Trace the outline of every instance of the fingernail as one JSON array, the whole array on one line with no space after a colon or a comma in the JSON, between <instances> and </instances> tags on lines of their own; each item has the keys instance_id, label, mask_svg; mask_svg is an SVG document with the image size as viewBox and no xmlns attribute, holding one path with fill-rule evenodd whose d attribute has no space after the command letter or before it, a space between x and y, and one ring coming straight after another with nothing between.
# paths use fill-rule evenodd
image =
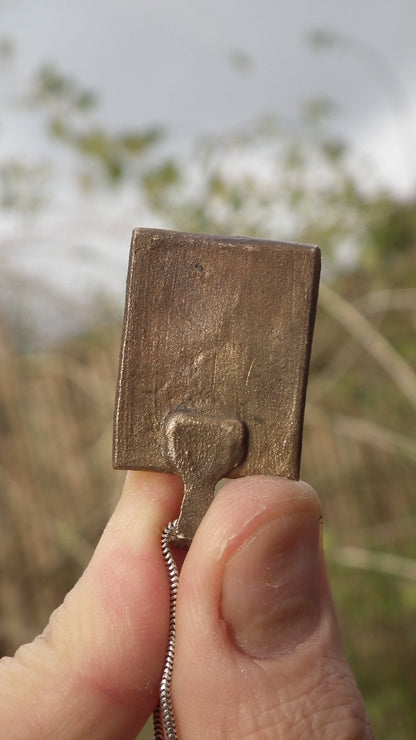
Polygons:
<instances>
[{"instance_id":1,"label":"fingernail","mask_svg":"<svg viewBox=\"0 0 416 740\"><path fill-rule=\"evenodd\" d=\"M320 522L312 512L297 512L273 520L261 527L235 552L225 567L223 580L222 603L222 615L231 638L245 654L258 658L265 658L290 651L311 633L318 621L320 608Z\"/></svg>"}]
</instances>

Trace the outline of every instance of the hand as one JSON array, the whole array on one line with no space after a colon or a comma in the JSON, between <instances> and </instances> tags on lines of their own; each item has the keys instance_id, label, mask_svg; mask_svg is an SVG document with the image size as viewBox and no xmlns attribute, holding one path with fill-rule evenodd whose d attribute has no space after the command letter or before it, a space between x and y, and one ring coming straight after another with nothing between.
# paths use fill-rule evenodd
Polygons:
<instances>
[{"instance_id":1,"label":"hand","mask_svg":"<svg viewBox=\"0 0 416 740\"><path fill-rule=\"evenodd\" d=\"M177 643L172 695L180 740L246 739L255 740L364 740L372 737L363 703L340 644L321 546L321 512L317 496L306 484L268 478L247 478L229 483L220 491L200 526L182 568L177 607ZM54 613L44 633L31 644L21 647L14 658L4 658L0 665L0 736L11 740L58 739L121 740L134 738L156 705L167 640L169 603L168 581L160 547L160 535L167 522L177 517L182 491L180 479L161 473L129 473L120 501L83 576Z\"/></svg>"}]
</instances>

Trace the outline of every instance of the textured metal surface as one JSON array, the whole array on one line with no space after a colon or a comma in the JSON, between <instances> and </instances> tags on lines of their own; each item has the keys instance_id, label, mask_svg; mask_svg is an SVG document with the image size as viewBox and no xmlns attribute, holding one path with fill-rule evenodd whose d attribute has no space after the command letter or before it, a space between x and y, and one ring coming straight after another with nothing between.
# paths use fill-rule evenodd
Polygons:
<instances>
[{"instance_id":1,"label":"textured metal surface","mask_svg":"<svg viewBox=\"0 0 416 740\"><path fill-rule=\"evenodd\" d=\"M297 478L299 471L303 417L308 367L319 280L320 254L317 247L234 237L222 237L148 229L133 231L127 289L126 306L115 414L113 463L116 468L145 469L179 473L195 479L187 484L199 502L193 515L191 529L181 535L186 542L205 512L208 500L201 473L208 481L207 456L212 460L221 454L222 441L225 449L240 449L228 471L220 474L235 477L251 474L269 474ZM183 464L184 454L195 458L192 476ZM179 419L174 435L168 423L172 418ZM218 439L213 456L212 439ZM195 487L198 483L202 486L199 495ZM233 431L227 432L227 419ZM217 423L217 435L212 431Z\"/></svg>"},{"instance_id":2,"label":"textured metal surface","mask_svg":"<svg viewBox=\"0 0 416 740\"><path fill-rule=\"evenodd\" d=\"M200 522L201 516L208 508L212 500L217 482L231 473L234 468L243 461L246 455L248 438L246 425L239 419L232 419L180 410L168 415L165 425L165 459L182 478L184 482L184 495L181 509L176 528L177 534L173 539L175 544L189 546Z\"/></svg>"}]
</instances>

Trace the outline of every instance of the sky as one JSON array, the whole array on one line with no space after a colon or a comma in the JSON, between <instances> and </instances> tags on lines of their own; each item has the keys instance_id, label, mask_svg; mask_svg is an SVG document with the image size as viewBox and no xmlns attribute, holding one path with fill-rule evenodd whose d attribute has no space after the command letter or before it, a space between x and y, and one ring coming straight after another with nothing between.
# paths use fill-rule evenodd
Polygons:
<instances>
[{"instance_id":1,"label":"sky","mask_svg":"<svg viewBox=\"0 0 416 740\"><path fill-rule=\"evenodd\" d=\"M383 151L382 172L407 186L415 181L416 171L410 171L409 148L415 165L412 131L416 125L416 3L412 0L290 0L99 0L0 0L0 34L15 40L22 69L32 70L49 59L101 94L104 120L114 125L164 124L176 140L185 142L199 133L227 130L244 125L262 114L274 113L286 117L294 116L305 99L317 96L329 97L338 104L337 126L351 136L360 148ZM316 52L307 39L316 30L330 31L336 40L336 49Z\"/></svg>"},{"instance_id":2,"label":"sky","mask_svg":"<svg viewBox=\"0 0 416 740\"><path fill-rule=\"evenodd\" d=\"M357 151L374 159L381 180L404 194L416 185L416 42L416 4L414 0L258 0L83 0L0 0L0 37L12 38L17 51L18 74L28 76L48 60L100 94L100 117L111 127L162 125L168 130L172 147L180 151L201 135L239 129L265 114L272 114L294 121L304 101L316 97L330 98L337 106L332 126L351 141ZM49 270L71 292L79 284L90 284L94 272L95 280L122 287L127 257L124 252L115 260L110 222L106 238L97 235L103 268L97 271L84 260L82 277L70 256L64 266L51 264L57 252L50 245L20 259L32 269ZM35 130L27 128L24 119L8 127L4 117L0 135L0 149L31 153L41 146ZM114 229L114 237L123 240L128 251L129 232L141 223L130 223L129 209L120 204L114 224L124 218L125 230ZM317 31L330 32L334 47L318 51L309 43L310 35ZM85 215L67 204L58 218L81 223ZM106 215L110 204L103 203Z\"/></svg>"}]
</instances>

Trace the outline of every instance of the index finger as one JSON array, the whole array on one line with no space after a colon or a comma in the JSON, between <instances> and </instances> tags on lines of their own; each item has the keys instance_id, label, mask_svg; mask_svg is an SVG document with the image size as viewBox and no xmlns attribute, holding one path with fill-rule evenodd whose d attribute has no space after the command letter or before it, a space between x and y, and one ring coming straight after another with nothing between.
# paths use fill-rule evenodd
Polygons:
<instances>
[{"instance_id":1,"label":"index finger","mask_svg":"<svg viewBox=\"0 0 416 740\"><path fill-rule=\"evenodd\" d=\"M177 515L182 493L182 482L173 475L147 472L128 473L121 499L103 534L91 561L83 575L59 608L55 611L45 632L32 643L19 649L14 658L3 659L0 665L0 726L10 738L87 738L134 737L156 705L158 686L165 654L168 628L169 600L168 582L160 545L160 535L167 522Z\"/></svg>"}]
</instances>

